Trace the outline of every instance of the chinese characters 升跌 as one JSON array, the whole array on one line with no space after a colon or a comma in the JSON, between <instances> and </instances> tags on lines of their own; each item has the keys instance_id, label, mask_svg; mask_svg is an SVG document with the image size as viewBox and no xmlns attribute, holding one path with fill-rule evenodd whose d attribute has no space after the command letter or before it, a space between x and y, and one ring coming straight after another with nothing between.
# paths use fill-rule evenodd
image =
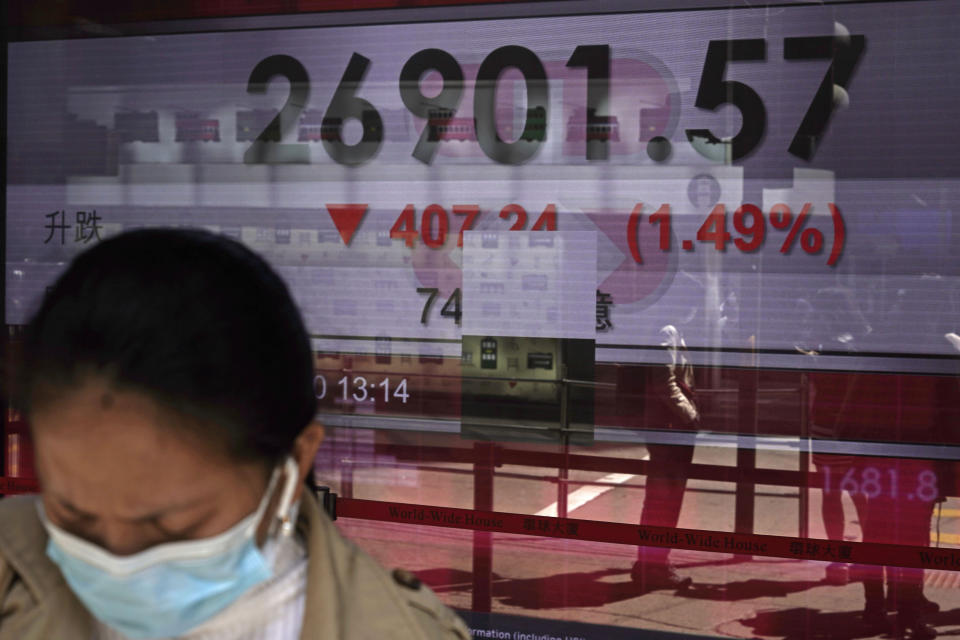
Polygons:
<instances>
[{"instance_id":1,"label":"chinese characters \u5347\u8dcc","mask_svg":"<svg viewBox=\"0 0 960 640\"><path fill-rule=\"evenodd\" d=\"M43 244L51 243L59 230L60 245L66 244L67 229L74 229L74 242L86 244L93 240L101 240L100 231L102 227L100 223L101 219L95 210L85 211L79 210L75 212L75 224L67 224L66 219L66 211L58 210L43 216L50 221L44 226L49 232Z\"/></svg>"}]
</instances>

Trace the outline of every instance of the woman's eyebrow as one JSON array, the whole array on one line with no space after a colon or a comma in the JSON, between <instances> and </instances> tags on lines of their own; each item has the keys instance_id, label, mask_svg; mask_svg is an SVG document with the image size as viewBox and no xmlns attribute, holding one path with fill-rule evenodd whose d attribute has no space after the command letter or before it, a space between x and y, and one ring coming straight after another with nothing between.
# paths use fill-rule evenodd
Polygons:
<instances>
[{"instance_id":1,"label":"woman's eyebrow","mask_svg":"<svg viewBox=\"0 0 960 640\"><path fill-rule=\"evenodd\" d=\"M188 510L210 501L207 497L203 496L192 500L177 504L169 505L163 507L145 514L136 516L130 519L136 521L156 519L172 513Z\"/></svg>"},{"instance_id":2,"label":"woman's eyebrow","mask_svg":"<svg viewBox=\"0 0 960 640\"><path fill-rule=\"evenodd\" d=\"M58 496L56 498L58 503L62 506L76 515L90 518L97 517L96 514L81 509L65 498Z\"/></svg>"},{"instance_id":3,"label":"woman's eyebrow","mask_svg":"<svg viewBox=\"0 0 960 640\"><path fill-rule=\"evenodd\" d=\"M193 508L207 501L207 497L202 497L178 504L169 505L142 515L138 515L128 519L135 521L144 521L158 518L168 514ZM56 496L56 500L65 508L75 515L83 517L92 518L100 517L97 514L81 509L65 498L60 496Z\"/></svg>"}]
</instances>

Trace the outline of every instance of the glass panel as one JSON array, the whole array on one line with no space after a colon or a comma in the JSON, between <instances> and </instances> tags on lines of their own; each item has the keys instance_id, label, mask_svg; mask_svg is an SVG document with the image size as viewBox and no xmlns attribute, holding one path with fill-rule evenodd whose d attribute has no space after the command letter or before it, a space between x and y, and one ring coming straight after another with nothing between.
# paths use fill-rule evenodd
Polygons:
<instances>
[{"instance_id":1,"label":"glass panel","mask_svg":"<svg viewBox=\"0 0 960 640\"><path fill-rule=\"evenodd\" d=\"M960 544L957 468L960 413L957 115L960 4L933 1L711 8L692 2L663 10L624 3L469 7L452 22L436 13L354 12L351 25L319 17L224 23L221 31L175 33L15 42L8 44L5 320L22 326L47 285L83 249L118 232L145 226L199 226L235 238L265 256L289 284L312 334L318 414L328 433L315 465L316 480L338 495L339 526L385 565L412 568L484 638L633 638L642 630L714 637L867 637L905 630L919 638L955 632ZM27 425L7 415L2 493L35 489Z\"/></svg>"}]
</instances>

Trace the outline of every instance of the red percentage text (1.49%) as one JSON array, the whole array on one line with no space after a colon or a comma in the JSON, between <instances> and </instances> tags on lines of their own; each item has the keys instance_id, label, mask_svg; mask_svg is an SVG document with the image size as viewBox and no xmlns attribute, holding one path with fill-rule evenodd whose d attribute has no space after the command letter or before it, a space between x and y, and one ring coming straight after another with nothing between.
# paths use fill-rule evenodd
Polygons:
<instances>
[{"instance_id":1,"label":"red percentage text (1.49%)","mask_svg":"<svg viewBox=\"0 0 960 640\"><path fill-rule=\"evenodd\" d=\"M705 244L712 244L717 251L724 252L730 242L743 253L751 253L759 250L765 243L767 220L775 230L787 232L780 248L780 253L789 254L799 239L801 250L810 255L821 254L825 243L824 231L816 228L805 228L812 209L812 203L805 203L796 218L787 204L774 204L766 217L758 206L751 204L743 204L734 211L732 224L739 237L734 237L728 230L728 216L725 204L717 204L696 231L696 241ZM841 257L845 242L846 231L842 213L834 203L828 203L833 225L832 247L826 265L835 266ZM649 216L648 222L659 229L659 250L670 251L672 234L670 204L663 204ZM630 215L627 230L627 239L632 256L636 263L642 264L639 239L644 203L637 203ZM686 251L694 251L695 245L691 239L681 241L682 248Z\"/></svg>"}]
</instances>

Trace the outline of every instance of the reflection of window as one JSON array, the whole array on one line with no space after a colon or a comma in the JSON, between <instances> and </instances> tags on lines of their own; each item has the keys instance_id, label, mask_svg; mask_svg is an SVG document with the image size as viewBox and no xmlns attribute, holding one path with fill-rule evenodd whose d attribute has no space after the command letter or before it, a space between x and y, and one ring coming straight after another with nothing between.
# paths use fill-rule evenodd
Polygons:
<instances>
[{"instance_id":1,"label":"reflection of window","mask_svg":"<svg viewBox=\"0 0 960 640\"><path fill-rule=\"evenodd\" d=\"M158 114L155 110L146 112L119 112L114 114L114 128L118 134L121 142L159 142Z\"/></svg>"},{"instance_id":2,"label":"reflection of window","mask_svg":"<svg viewBox=\"0 0 960 640\"><path fill-rule=\"evenodd\" d=\"M334 231L329 231L319 230L317 233L317 242L321 244L326 243L335 243L339 241L339 237L338 232Z\"/></svg>"},{"instance_id":3,"label":"reflection of window","mask_svg":"<svg viewBox=\"0 0 960 640\"><path fill-rule=\"evenodd\" d=\"M544 291L548 289L548 276L543 274L528 274L523 276L521 283L521 288L524 290L533 290Z\"/></svg>"},{"instance_id":4,"label":"reflection of window","mask_svg":"<svg viewBox=\"0 0 960 640\"><path fill-rule=\"evenodd\" d=\"M501 314L500 304L493 302L483 302L481 312L483 317L499 317Z\"/></svg>"},{"instance_id":5,"label":"reflection of window","mask_svg":"<svg viewBox=\"0 0 960 640\"><path fill-rule=\"evenodd\" d=\"M542 369L551 370L553 367L553 354L548 352L546 353L529 353L527 357L527 369Z\"/></svg>"},{"instance_id":6,"label":"reflection of window","mask_svg":"<svg viewBox=\"0 0 960 640\"><path fill-rule=\"evenodd\" d=\"M483 339L481 342L481 368L486 369L497 369L497 341L494 339L489 337Z\"/></svg>"}]
</instances>

